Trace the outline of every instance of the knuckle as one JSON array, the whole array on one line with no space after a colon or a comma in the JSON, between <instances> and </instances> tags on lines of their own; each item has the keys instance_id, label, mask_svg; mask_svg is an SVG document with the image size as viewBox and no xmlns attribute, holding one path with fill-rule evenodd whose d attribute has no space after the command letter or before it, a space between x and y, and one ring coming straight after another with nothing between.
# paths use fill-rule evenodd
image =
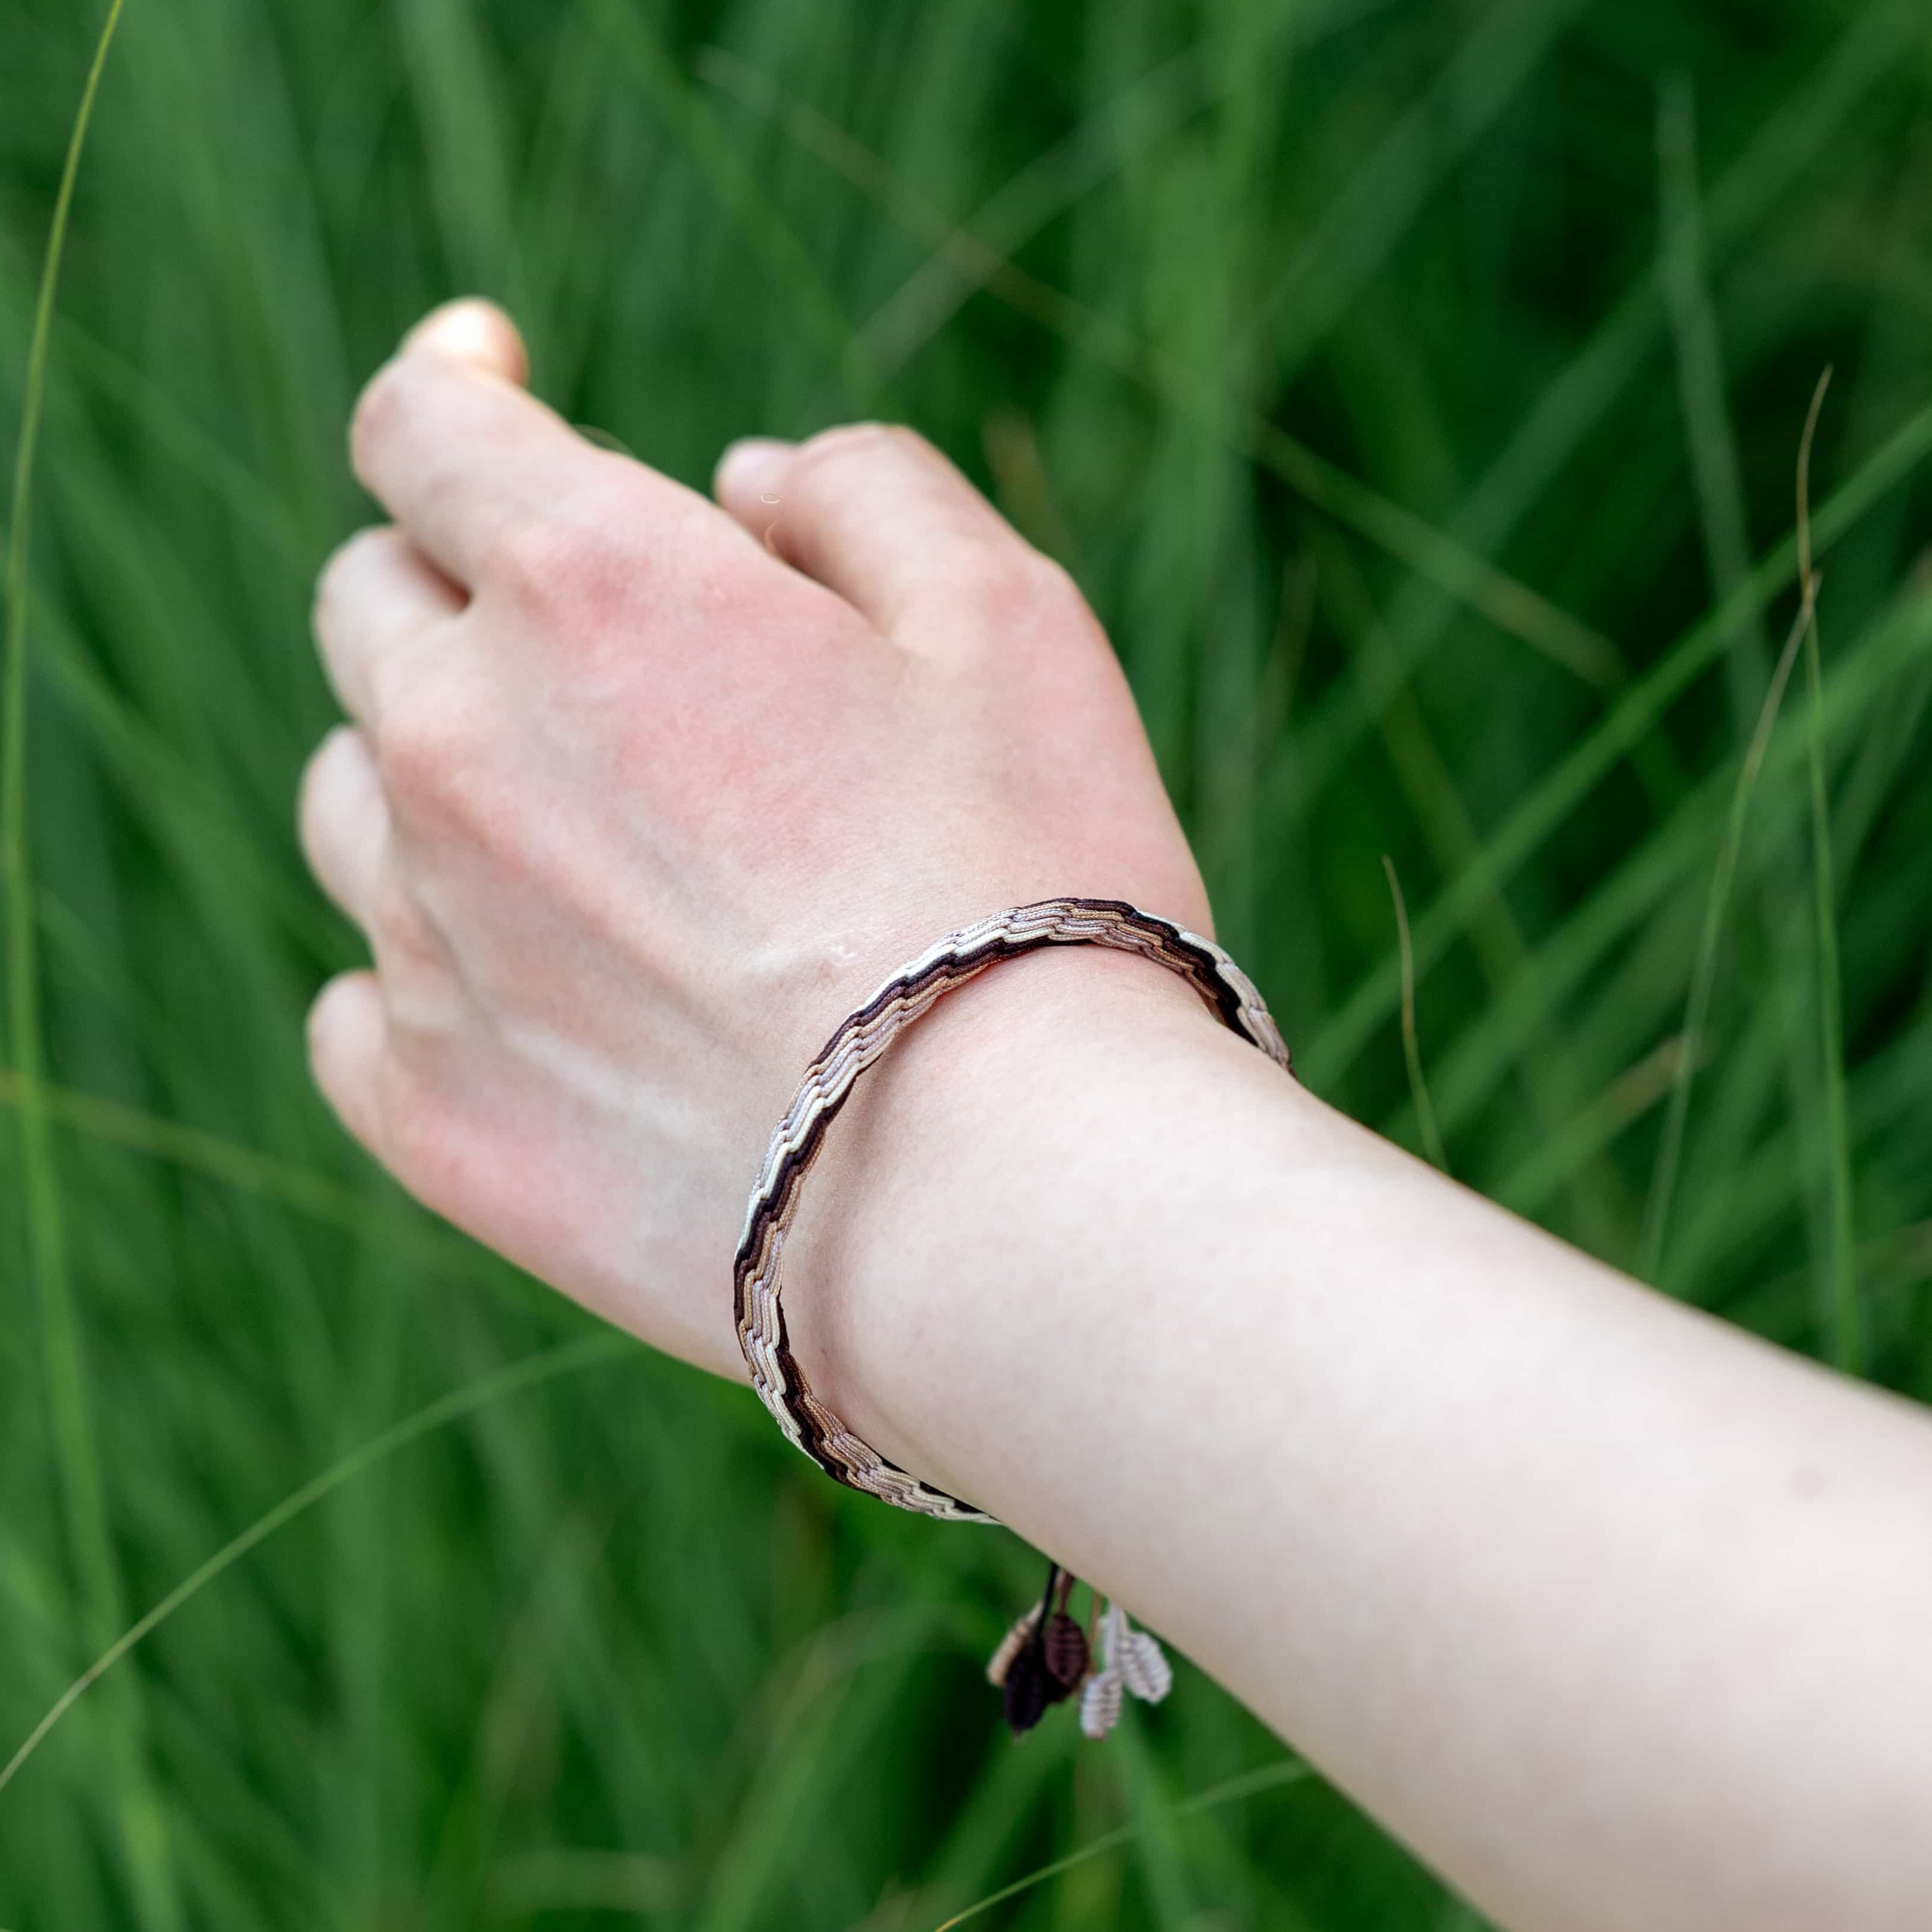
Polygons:
<instances>
[{"instance_id":1,"label":"knuckle","mask_svg":"<svg viewBox=\"0 0 1932 1932\"><path fill-rule=\"evenodd\" d=\"M715 548L706 520L715 514L701 505L698 513L682 512L620 476L608 476L536 517L522 518L498 534L490 545L490 578L496 594L524 620L535 624L548 640L560 646L597 641L637 621L673 583L687 587L706 575L706 561Z\"/></svg>"},{"instance_id":2,"label":"knuckle","mask_svg":"<svg viewBox=\"0 0 1932 1932\"><path fill-rule=\"evenodd\" d=\"M896 459L920 440L911 432L883 422L868 421L836 426L818 433L800 446L788 478L788 487L794 493L812 478L826 476L847 466L874 464Z\"/></svg>"},{"instance_id":3,"label":"knuckle","mask_svg":"<svg viewBox=\"0 0 1932 1932\"><path fill-rule=\"evenodd\" d=\"M963 548L954 566L960 592L988 614L1006 620L1048 625L1086 614L1086 603L1070 574L1058 562L1017 540L998 538Z\"/></svg>"},{"instance_id":4,"label":"knuckle","mask_svg":"<svg viewBox=\"0 0 1932 1932\"><path fill-rule=\"evenodd\" d=\"M1086 596L1071 572L1058 560L1037 552L1029 551L1029 573L1031 581L1028 597L1030 606L1041 620L1051 624L1096 629L1098 625Z\"/></svg>"},{"instance_id":5,"label":"knuckle","mask_svg":"<svg viewBox=\"0 0 1932 1932\"><path fill-rule=\"evenodd\" d=\"M441 930L419 896L393 866L386 866L376 886L369 915L375 941L386 969L409 970L446 964L449 953Z\"/></svg>"},{"instance_id":6,"label":"knuckle","mask_svg":"<svg viewBox=\"0 0 1932 1932\"><path fill-rule=\"evenodd\" d=\"M393 670L381 700L383 723L376 752L377 767L383 791L398 821L442 830L466 825L473 818L492 735L482 707L454 678Z\"/></svg>"},{"instance_id":7,"label":"knuckle","mask_svg":"<svg viewBox=\"0 0 1932 1932\"><path fill-rule=\"evenodd\" d=\"M581 566L587 549L580 527L556 517L548 515L518 520L497 532L490 544L490 562L493 578L508 594L522 602L544 601L554 596Z\"/></svg>"},{"instance_id":8,"label":"knuckle","mask_svg":"<svg viewBox=\"0 0 1932 1932\"><path fill-rule=\"evenodd\" d=\"M1004 567L1011 595L1025 604L1055 610L1070 604L1084 605L1084 601L1070 573L1057 560L1024 544L1002 544L1009 554Z\"/></svg>"},{"instance_id":9,"label":"knuckle","mask_svg":"<svg viewBox=\"0 0 1932 1932\"><path fill-rule=\"evenodd\" d=\"M634 562L622 527L628 521L619 503L566 501L543 515L520 519L500 531L491 544L492 576L506 595L519 604L546 610L572 605L620 587Z\"/></svg>"}]
</instances>

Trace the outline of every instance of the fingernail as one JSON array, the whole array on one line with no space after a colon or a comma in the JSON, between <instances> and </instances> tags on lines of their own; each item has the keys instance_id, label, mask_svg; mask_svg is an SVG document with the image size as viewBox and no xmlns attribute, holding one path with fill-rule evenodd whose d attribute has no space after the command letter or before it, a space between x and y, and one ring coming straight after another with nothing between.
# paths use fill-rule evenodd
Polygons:
<instances>
[{"instance_id":1,"label":"fingernail","mask_svg":"<svg viewBox=\"0 0 1932 1932\"><path fill-rule=\"evenodd\" d=\"M463 298L439 306L411 329L404 340L404 351L422 349L470 363L516 382L526 380L526 361L520 337L508 316L494 304L479 298Z\"/></svg>"},{"instance_id":2,"label":"fingernail","mask_svg":"<svg viewBox=\"0 0 1932 1932\"><path fill-rule=\"evenodd\" d=\"M779 501L778 486L791 460L796 444L770 437L752 436L736 440L728 447L719 460L716 474L716 490L722 496L728 493L740 501L754 498L775 507Z\"/></svg>"}]
</instances>

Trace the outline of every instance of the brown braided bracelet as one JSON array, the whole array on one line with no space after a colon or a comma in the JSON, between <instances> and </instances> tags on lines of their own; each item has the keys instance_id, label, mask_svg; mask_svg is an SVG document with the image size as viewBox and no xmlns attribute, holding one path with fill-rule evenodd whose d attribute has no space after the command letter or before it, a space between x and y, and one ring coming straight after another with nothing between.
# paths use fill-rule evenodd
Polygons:
<instances>
[{"instance_id":1,"label":"brown braided bracelet","mask_svg":"<svg viewBox=\"0 0 1932 1932\"><path fill-rule=\"evenodd\" d=\"M1287 1070L1289 1054L1257 990L1227 954L1211 942L1123 902L1066 897L1009 909L947 935L895 975L838 1028L809 1067L790 1110L773 1136L748 1210L734 1269L736 1327L754 1387L787 1437L835 1480L912 1512L946 1520L985 1522L993 1520L952 1496L919 1481L858 1438L813 1394L789 1346L779 1275L783 1249L804 1179L822 1147L826 1131L862 1074L902 1030L922 1017L944 995L999 962L1048 945L1091 944L1130 952L1157 962L1189 981L1222 1022Z\"/></svg>"}]
</instances>

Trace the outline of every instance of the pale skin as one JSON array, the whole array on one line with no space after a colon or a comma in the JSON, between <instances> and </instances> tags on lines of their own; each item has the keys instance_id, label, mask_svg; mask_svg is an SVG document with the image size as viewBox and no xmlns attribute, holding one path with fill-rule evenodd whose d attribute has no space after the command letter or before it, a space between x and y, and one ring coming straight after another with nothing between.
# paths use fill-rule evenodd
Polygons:
<instances>
[{"instance_id":1,"label":"pale skin","mask_svg":"<svg viewBox=\"0 0 1932 1932\"><path fill-rule=\"evenodd\" d=\"M786 1282L794 1341L819 1393L892 1460L1010 1523L1178 1644L1510 1932L1924 1932L1932 1905L1932 1420L1645 1290L1436 1174L1287 1079L1156 966L1083 947L1013 962L947 999L863 1082L810 1180ZM316 636L348 718L311 761L300 805L304 844L320 883L369 938L375 968L332 981L310 1016L315 1076L351 1132L428 1205L647 1342L740 1380L729 1264L763 1144L826 1034L888 974L944 932L1005 905L1064 893L1120 898L1206 932L1210 909L1109 646L1074 589L918 437L867 425L728 451L711 500L585 441L525 391L523 348L498 310L470 302L437 310L370 384L353 424L355 468L394 521L345 545L318 588Z\"/></svg>"}]
</instances>

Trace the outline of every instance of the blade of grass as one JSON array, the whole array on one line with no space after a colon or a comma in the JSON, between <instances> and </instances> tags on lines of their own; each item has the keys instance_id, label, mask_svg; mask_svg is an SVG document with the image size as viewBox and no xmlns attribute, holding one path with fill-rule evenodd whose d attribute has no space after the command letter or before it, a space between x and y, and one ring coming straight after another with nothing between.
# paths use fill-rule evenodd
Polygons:
<instances>
[{"instance_id":1,"label":"blade of grass","mask_svg":"<svg viewBox=\"0 0 1932 1932\"><path fill-rule=\"evenodd\" d=\"M1343 315L1411 227L1456 164L1510 102L1534 68L1582 9L1582 0L1500 0L1442 64L1431 85L1368 157L1350 168L1346 181L1274 287L1257 306L1255 327L1266 332L1278 380L1292 373Z\"/></svg>"},{"instance_id":2,"label":"blade of grass","mask_svg":"<svg viewBox=\"0 0 1932 1932\"><path fill-rule=\"evenodd\" d=\"M1740 770L1731 802L1724 837L1709 890L1687 1000L1678 1054L1647 1204L1636 1273L1646 1281L1658 1282L1670 1210L1681 1161L1692 1082L1703 1044L1714 983L1720 944L1749 809L1798 647L1811 617L1819 579L1808 573L1808 554L1802 605L1778 662Z\"/></svg>"},{"instance_id":3,"label":"blade of grass","mask_svg":"<svg viewBox=\"0 0 1932 1932\"><path fill-rule=\"evenodd\" d=\"M122 1587L93 1425L85 1354L70 1281L64 1214L46 1096L28 812L28 593L35 460L45 397L55 302L86 134L122 10L123 0L112 0L97 38L67 146L35 299L16 453L6 560L7 621L4 670L4 729L0 729L0 858L5 871L8 1026L20 1099L16 1116L29 1266L40 1304L45 1393L68 1534L80 1590L81 1627L89 1633L110 1629L121 1619ZM116 1713L109 1759L124 1851L140 1921L158 1932L172 1932L183 1922L164 1809L148 1776L139 1694L130 1690Z\"/></svg>"},{"instance_id":4,"label":"blade of grass","mask_svg":"<svg viewBox=\"0 0 1932 1932\"><path fill-rule=\"evenodd\" d=\"M1034 1870L943 1921L933 1932L952 1932L952 1928L1074 1867L1133 1840L1149 1828L1150 1820L1143 1819L1116 1828L1077 1850ZM1306 1780L1314 1775L1311 1766L1291 1759L1229 1780L1173 1807L1168 1816L1184 1818Z\"/></svg>"},{"instance_id":5,"label":"blade of grass","mask_svg":"<svg viewBox=\"0 0 1932 1932\"><path fill-rule=\"evenodd\" d=\"M985 283L982 268L1006 264L1054 219L1114 174L1126 156L1219 101L1232 80L1228 72L1208 72L1203 46L1195 46L1165 62L1098 107L1065 138L1036 157L947 235L980 244L983 254L941 244L862 324L858 332L887 376L902 368ZM1331 6L1312 16L1297 9L1270 22L1271 32L1289 37L1293 51L1305 50L1391 3L1391 0L1356 0L1348 6ZM708 49L700 58L700 71L712 56Z\"/></svg>"},{"instance_id":6,"label":"blade of grass","mask_svg":"<svg viewBox=\"0 0 1932 1932\"><path fill-rule=\"evenodd\" d=\"M314 1172L268 1156L215 1134L183 1125L100 1096L43 1083L40 1096L49 1122L182 1166L232 1186L272 1197L311 1216L356 1229L366 1226L370 1205L366 1196ZM23 1084L15 1072L0 1068L0 1106L19 1109L23 1104Z\"/></svg>"},{"instance_id":7,"label":"blade of grass","mask_svg":"<svg viewBox=\"0 0 1932 1932\"><path fill-rule=\"evenodd\" d=\"M1669 1094L1683 1059L1684 1041L1672 1036L1624 1072L1594 1102L1582 1111L1558 1135L1544 1143L1492 1190L1495 1198L1520 1214L1534 1219L1578 1166L1600 1153L1622 1132Z\"/></svg>"},{"instance_id":8,"label":"blade of grass","mask_svg":"<svg viewBox=\"0 0 1932 1932\"><path fill-rule=\"evenodd\" d=\"M926 1909L940 1910L940 1902L976 1894L992 1881L1010 1845L1039 1816L1055 1783L1067 1772L1080 1741L1056 1726L1034 1734L1042 1748L1023 1752L998 1750L990 1755L970 1796L958 1803L934 1870L919 1888L908 1910L886 1922L902 1929L913 1922L920 1900L934 1901Z\"/></svg>"},{"instance_id":9,"label":"blade of grass","mask_svg":"<svg viewBox=\"0 0 1932 1932\"><path fill-rule=\"evenodd\" d=\"M1007 261L1054 219L1115 172L1125 152L1184 123L1216 98L1200 46L1194 46L1167 61L1105 103L1066 137L1036 157L931 249L924 262L861 323L857 334L884 372L897 373L935 335L984 283L986 272ZM710 79L726 50L706 47L698 59L700 75Z\"/></svg>"},{"instance_id":10,"label":"blade of grass","mask_svg":"<svg viewBox=\"0 0 1932 1932\"><path fill-rule=\"evenodd\" d=\"M225 1544L113 1641L70 1685L38 1722L0 1772L0 1792L3 1792L50 1732L87 1690L154 1630L211 1582L282 1527L337 1490L410 1443L488 1404L560 1376L630 1353L639 1346L628 1336L606 1332L592 1335L494 1372L443 1396L384 1431L296 1490Z\"/></svg>"},{"instance_id":11,"label":"blade of grass","mask_svg":"<svg viewBox=\"0 0 1932 1932\"><path fill-rule=\"evenodd\" d=\"M1623 398L1645 363L1664 319L1655 265L1645 270L1584 345L1550 382L1472 492L1449 534L1470 554L1492 557L1554 488L1564 468ZM1806 171L1842 131L1846 116L1897 62L1923 23L1913 0L1863 10L1826 60L1807 70L1803 84L1726 171L1709 196L1704 227L1709 258L1715 262L1786 201ZM1263 807L1273 818L1290 819L1334 780L1352 748L1371 723L1353 686L1343 683L1284 741L1263 785ZM1398 596L1388 622L1405 670L1424 661L1444 638L1459 606L1452 590L1426 571Z\"/></svg>"},{"instance_id":12,"label":"blade of grass","mask_svg":"<svg viewBox=\"0 0 1932 1932\"><path fill-rule=\"evenodd\" d=\"M1835 1366L1855 1374L1862 1366L1864 1341L1858 1292L1855 1209L1845 1086L1842 988L1829 798L1826 778L1823 691L1816 598L1808 596L1804 633L1808 701L1808 760L1812 817L1821 1056L1826 1109L1824 1129L1830 1200L1829 1245L1826 1275L1830 1357ZM1798 551L1801 576L1811 581L1809 470L1814 437L1832 371L1826 368L1813 395L1802 440L1796 496Z\"/></svg>"},{"instance_id":13,"label":"blade of grass","mask_svg":"<svg viewBox=\"0 0 1932 1932\"><path fill-rule=\"evenodd\" d=\"M1379 720L1379 737L1440 878L1455 876L1470 862L1481 844L1451 766L1426 716L1415 688L1394 669L1393 650L1372 600L1346 546L1333 538L1320 549L1320 578L1334 624L1349 645L1349 670L1372 693L1369 706ZM1552 1024L1542 1028L1519 1055L1516 1071L1540 1136L1559 1135L1591 1091L1564 1034ZM1492 1000L1534 970L1529 946L1506 896L1499 891L1470 922L1471 949ZM1588 1163L1574 1174L1570 1190L1578 1235L1595 1251L1605 1252L1618 1244L1634 1214L1620 1175L1607 1162ZM1406 907L1399 934L1406 940Z\"/></svg>"},{"instance_id":14,"label":"blade of grass","mask_svg":"<svg viewBox=\"0 0 1932 1932\"><path fill-rule=\"evenodd\" d=\"M1751 560L1743 484L1726 395L1720 338L1708 284L1702 200L1699 179L1694 94L1690 76L1681 71L1664 77L1658 91L1657 135L1661 238L1658 266L1676 351L1678 388L1714 598L1721 601L1733 594L1749 576ZM1756 614L1742 618L1728 643L1726 669L1733 720L1741 735L1763 700L1766 643Z\"/></svg>"},{"instance_id":15,"label":"blade of grass","mask_svg":"<svg viewBox=\"0 0 1932 1932\"><path fill-rule=\"evenodd\" d=\"M832 1625L806 1640L800 1663L776 1720L761 1728L760 1760L711 1863L710 1886L694 1918L695 1932L744 1932L770 1922L800 1848L831 1828L840 1783L854 1762L874 1748L909 1691L911 1670L930 1642L938 1611L929 1600L933 1577L925 1590L909 1586L906 1605L875 1618L855 1619L849 1634Z\"/></svg>"},{"instance_id":16,"label":"blade of grass","mask_svg":"<svg viewBox=\"0 0 1932 1932\"><path fill-rule=\"evenodd\" d=\"M1441 1118L1453 1128L1468 1120L1505 1077L1538 1027L1550 1023L1556 1003L1591 980L1600 962L1618 943L1646 930L1667 936L1674 920L1671 896L1691 894L1710 841L1707 830L1725 812L1743 752L1686 799L1669 820L1643 840L1537 947L1533 974L1514 982L1452 1043L1432 1087ZM1826 705L1839 731L1866 716L1918 662L1926 621L1910 591L1858 636L1826 684ZM1666 1018L1664 1004L1646 993L1659 970L1639 949L1630 952L1610 981L1597 976L1598 1004L1628 1017L1610 1052L1623 1056L1637 1052ZM1757 808L1770 851L1799 808L1774 786ZM1782 718L1765 761L1766 772L1777 775L1795 768L1804 751L1789 720ZM1695 932L1695 916L1685 917L1684 930Z\"/></svg>"},{"instance_id":17,"label":"blade of grass","mask_svg":"<svg viewBox=\"0 0 1932 1932\"><path fill-rule=\"evenodd\" d=\"M1024 271L926 203L893 176L869 150L820 112L734 56L711 49L702 62L703 76L763 114L1000 298L1123 377L1148 389L1185 420L1216 436L1223 434L1217 379L1198 375L1092 308ZM1252 411L1244 412L1228 446L1261 464L1310 502L1588 683L1604 686L1617 677L1619 662L1610 641L1536 592Z\"/></svg>"},{"instance_id":18,"label":"blade of grass","mask_svg":"<svg viewBox=\"0 0 1932 1932\"><path fill-rule=\"evenodd\" d=\"M490 54L467 0L400 0L392 10L424 136L428 181L440 219L443 252L458 286L496 293L515 312L524 308L527 279L513 235L508 145L500 87Z\"/></svg>"},{"instance_id":19,"label":"blade of grass","mask_svg":"<svg viewBox=\"0 0 1932 1932\"><path fill-rule=\"evenodd\" d=\"M4 736L0 736L0 845L6 872L8 1016L20 1097L17 1114L28 1240L45 1326L48 1393L76 1562L90 1601L112 1616L118 1588L88 1411L86 1379L68 1277L62 1212L46 1099L27 809L27 747L28 578L34 460L46 386L53 306L86 134L123 2L112 0L86 81L60 181L37 298L13 480L13 507L8 542Z\"/></svg>"},{"instance_id":20,"label":"blade of grass","mask_svg":"<svg viewBox=\"0 0 1932 1932\"><path fill-rule=\"evenodd\" d=\"M1208 1900L1198 1873L1191 1870L1173 1799L1174 1779L1150 1747L1141 1712L1128 1709L1108 1740L1108 1755L1119 1796L1119 1810L1130 1820L1144 1821L1144 1828L1132 1841L1132 1851L1150 1916L1158 1932L1189 1932Z\"/></svg>"},{"instance_id":21,"label":"blade of grass","mask_svg":"<svg viewBox=\"0 0 1932 1932\"><path fill-rule=\"evenodd\" d=\"M1784 1118L1778 1129L1726 1168L1726 1186L1700 1200L1696 1215L1687 1217L1682 1245L1691 1252L1694 1279L1703 1263L1734 1242L1739 1230L1762 1231L1784 1225L1792 1211L1792 1177L1809 1152L1804 1124ZM1923 1137L1918 1128L1932 1064L1932 1022L1924 1018L1900 1041L1867 1063L1847 1094L1854 1148L1904 1144L1916 1147ZM1781 1325L1788 1336L1805 1332L1816 1336L1821 1353L1828 1353L1829 1341L1818 1301L1816 1262L1809 1256L1802 1268L1782 1270L1771 1281L1759 1277L1747 1281L1738 1301L1749 1305L1775 1285L1810 1287ZM1774 1253L1774 1262L1785 1258L1782 1250Z\"/></svg>"},{"instance_id":22,"label":"blade of grass","mask_svg":"<svg viewBox=\"0 0 1932 1932\"><path fill-rule=\"evenodd\" d=\"M1453 881L1413 926L1417 970L1426 971L1465 928L1474 910L1544 843L1663 712L1718 656L1743 609L1760 609L1792 581L1797 562L1796 539L1787 538L1756 568L1749 582L1677 640L1652 670L1629 690L1605 719L1536 786L1487 842L1474 864ZM1932 449L1932 406L1912 416L1823 506L1813 522L1812 539L1821 554L1874 503L1898 484ZM1400 1003L1400 962L1388 958L1368 975L1304 1054L1304 1064L1316 1087L1336 1076Z\"/></svg>"},{"instance_id":23,"label":"blade of grass","mask_svg":"<svg viewBox=\"0 0 1932 1932\"><path fill-rule=\"evenodd\" d=\"M1392 857L1384 854L1382 861L1389 886L1395 914L1402 975L1401 1022L1405 1059L1413 1106L1425 1155L1432 1165L1447 1174L1450 1170L1424 1075L1416 1025L1413 959L1406 902Z\"/></svg>"},{"instance_id":24,"label":"blade of grass","mask_svg":"<svg viewBox=\"0 0 1932 1932\"><path fill-rule=\"evenodd\" d=\"M690 86L651 30L622 0L581 0L586 13L705 176L722 208L796 309L801 322L833 369L841 372L853 404L865 412L889 406L890 393L814 256L769 195L743 152L698 91Z\"/></svg>"},{"instance_id":25,"label":"blade of grass","mask_svg":"<svg viewBox=\"0 0 1932 1932\"><path fill-rule=\"evenodd\" d=\"M368 1192L218 1134L158 1117L94 1094L48 1084L43 1090L50 1119L56 1125L164 1161L235 1189L274 1201L304 1215L352 1233L367 1234L380 1208ZM387 1222L394 1239L453 1264L467 1266L477 1258L478 1251L466 1237L422 1214L398 1211ZM0 1107L18 1107L21 1094L18 1080L11 1071L0 1068Z\"/></svg>"}]
</instances>

